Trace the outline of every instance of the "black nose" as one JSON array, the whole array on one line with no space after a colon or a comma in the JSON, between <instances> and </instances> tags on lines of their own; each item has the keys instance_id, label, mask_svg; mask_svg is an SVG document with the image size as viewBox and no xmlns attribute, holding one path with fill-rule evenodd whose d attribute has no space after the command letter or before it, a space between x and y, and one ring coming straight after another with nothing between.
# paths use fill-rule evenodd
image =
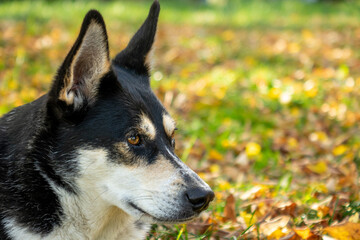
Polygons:
<instances>
[{"instance_id":1,"label":"black nose","mask_svg":"<svg viewBox=\"0 0 360 240\"><path fill-rule=\"evenodd\" d=\"M214 198L214 196L215 196L213 191L200 188L193 188L185 193L187 199L191 205L194 211L199 213L207 208L209 204Z\"/></svg>"}]
</instances>

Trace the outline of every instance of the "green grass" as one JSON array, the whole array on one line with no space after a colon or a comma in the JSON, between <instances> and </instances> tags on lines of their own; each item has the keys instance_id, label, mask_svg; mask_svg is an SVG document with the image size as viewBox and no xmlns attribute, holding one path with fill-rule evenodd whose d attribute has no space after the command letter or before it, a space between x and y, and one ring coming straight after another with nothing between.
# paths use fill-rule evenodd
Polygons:
<instances>
[{"instance_id":1,"label":"green grass","mask_svg":"<svg viewBox=\"0 0 360 240\"><path fill-rule=\"evenodd\" d=\"M322 27L356 27L359 21L358 16L360 4L358 1L346 1L336 4L329 1L310 3L303 1L281 1L277 0L273 1L263 1L259 0L251 1L239 1L235 0L225 1L218 1L218 4L204 4L199 1L189 1L191 0L179 1L170 0L168 1L161 1L162 12L160 22L180 24L190 24L193 26L219 26L226 27L247 28L278 29L287 28L292 29ZM127 25L133 23L139 23L147 13L147 6L151 4L151 1L129 1L111 2L105 1L101 2L87 1L52 1L48 2L38 1L25 1L20 3L16 1L9 1L1 3L0 15L0 19L4 20L8 19L21 21L48 22L49 19L53 20L57 20L73 26L74 22L81 21L83 15L90 9L97 9L104 13L105 17L111 21L122 21L126 20Z\"/></svg>"}]
</instances>

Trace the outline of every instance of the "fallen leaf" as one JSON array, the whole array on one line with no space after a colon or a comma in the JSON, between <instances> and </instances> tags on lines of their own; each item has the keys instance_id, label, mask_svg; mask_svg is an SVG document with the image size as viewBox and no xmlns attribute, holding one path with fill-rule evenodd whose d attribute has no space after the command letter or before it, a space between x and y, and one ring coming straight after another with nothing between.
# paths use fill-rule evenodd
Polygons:
<instances>
[{"instance_id":1,"label":"fallen leaf","mask_svg":"<svg viewBox=\"0 0 360 240\"><path fill-rule=\"evenodd\" d=\"M287 227L288 224L290 220L290 217L288 216L279 216L277 217L272 219L264 222L265 223L260 224L260 231L270 238L274 238L278 239L282 237L287 235L289 233Z\"/></svg>"},{"instance_id":2,"label":"fallen leaf","mask_svg":"<svg viewBox=\"0 0 360 240\"><path fill-rule=\"evenodd\" d=\"M286 227L282 228L279 227L267 237L270 239L279 239L287 235L290 231L290 229Z\"/></svg>"},{"instance_id":3,"label":"fallen leaf","mask_svg":"<svg viewBox=\"0 0 360 240\"><path fill-rule=\"evenodd\" d=\"M304 227L300 228L295 228L293 229L296 234L302 238L300 239L307 239L313 236L314 235L308 227Z\"/></svg>"},{"instance_id":4,"label":"fallen leaf","mask_svg":"<svg viewBox=\"0 0 360 240\"><path fill-rule=\"evenodd\" d=\"M246 151L247 156L256 156L260 154L261 150L261 146L258 144L254 142L250 142L248 143L247 143L245 151Z\"/></svg>"},{"instance_id":5,"label":"fallen leaf","mask_svg":"<svg viewBox=\"0 0 360 240\"><path fill-rule=\"evenodd\" d=\"M333 154L336 156L342 155L343 154L347 151L348 147L344 145L340 145L336 147L333 149Z\"/></svg>"},{"instance_id":6,"label":"fallen leaf","mask_svg":"<svg viewBox=\"0 0 360 240\"><path fill-rule=\"evenodd\" d=\"M227 197L224 210L224 220L227 221L229 220L233 222L236 222L235 202L235 200L234 196L231 194Z\"/></svg>"},{"instance_id":7,"label":"fallen leaf","mask_svg":"<svg viewBox=\"0 0 360 240\"><path fill-rule=\"evenodd\" d=\"M289 215L293 217L295 216L296 207L297 207L296 203L292 202L281 202L275 205L276 210L276 214L281 215Z\"/></svg>"},{"instance_id":8,"label":"fallen leaf","mask_svg":"<svg viewBox=\"0 0 360 240\"><path fill-rule=\"evenodd\" d=\"M232 186L231 185L228 181L220 181L219 186L219 190L224 191L231 189Z\"/></svg>"},{"instance_id":9,"label":"fallen leaf","mask_svg":"<svg viewBox=\"0 0 360 240\"><path fill-rule=\"evenodd\" d=\"M319 174L325 173L327 170L327 163L324 161L320 161L315 164L313 165L308 165L307 168L308 168L313 172Z\"/></svg>"},{"instance_id":10,"label":"fallen leaf","mask_svg":"<svg viewBox=\"0 0 360 240\"><path fill-rule=\"evenodd\" d=\"M209 156L209 160L214 160L218 161L223 160L223 156L217 151L213 149L211 150L210 151Z\"/></svg>"},{"instance_id":11,"label":"fallen leaf","mask_svg":"<svg viewBox=\"0 0 360 240\"><path fill-rule=\"evenodd\" d=\"M211 168L209 169L211 173L219 173L220 171L220 166L217 164L213 164L209 167Z\"/></svg>"},{"instance_id":12,"label":"fallen leaf","mask_svg":"<svg viewBox=\"0 0 360 240\"><path fill-rule=\"evenodd\" d=\"M293 232L285 236L280 238L279 240L302 240L302 238L295 233Z\"/></svg>"},{"instance_id":13,"label":"fallen leaf","mask_svg":"<svg viewBox=\"0 0 360 240\"><path fill-rule=\"evenodd\" d=\"M254 223L257 222L257 216L252 213L248 213L244 211L242 211L241 213L240 211L240 216L243 220L245 222L246 226L250 226Z\"/></svg>"},{"instance_id":14,"label":"fallen leaf","mask_svg":"<svg viewBox=\"0 0 360 240\"><path fill-rule=\"evenodd\" d=\"M347 222L347 223L339 225L330 226L325 228L323 232L339 240L359 240L360 238L360 223L355 223Z\"/></svg>"},{"instance_id":15,"label":"fallen leaf","mask_svg":"<svg viewBox=\"0 0 360 240\"><path fill-rule=\"evenodd\" d=\"M189 233L200 235L205 233L212 225L207 223L199 222L192 222L187 224L187 228L186 228Z\"/></svg>"},{"instance_id":16,"label":"fallen leaf","mask_svg":"<svg viewBox=\"0 0 360 240\"><path fill-rule=\"evenodd\" d=\"M243 167L247 167L249 164L249 160L247 156L247 154L243 153L239 154L236 158L235 161L239 166Z\"/></svg>"},{"instance_id":17,"label":"fallen leaf","mask_svg":"<svg viewBox=\"0 0 360 240\"><path fill-rule=\"evenodd\" d=\"M256 198L257 195L259 195L259 193L263 191L263 187L259 185L257 185L255 186L242 194L240 198L243 200L246 200Z\"/></svg>"}]
</instances>

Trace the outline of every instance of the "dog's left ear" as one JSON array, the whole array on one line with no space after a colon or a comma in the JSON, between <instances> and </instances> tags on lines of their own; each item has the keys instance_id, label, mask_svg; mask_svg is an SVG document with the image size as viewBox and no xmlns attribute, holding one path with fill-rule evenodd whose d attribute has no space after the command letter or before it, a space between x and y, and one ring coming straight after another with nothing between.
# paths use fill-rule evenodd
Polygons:
<instances>
[{"instance_id":1,"label":"dog's left ear","mask_svg":"<svg viewBox=\"0 0 360 240\"><path fill-rule=\"evenodd\" d=\"M72 112L77 111L92 104L95 100L97 96L97 93L101 78L109 71L110 67L108 40L104 21L100 13L95 10L90 10L84 18L78 38L68 54L58 72L51 89L49 96L51 100L56 102L57 105L62 106L63 111Z\"/></svg>"},{"instance_id":2,"label":"dog's left ear","mask_svg":"<svg viewBox=\"0 0 360 240\"><path fill-rule=\"evenodd\" d=\"M130 41L127 47L122 51L114 58L115 65L131 70L140 75L144 75L148 76L150 75L149 71L150 69L148 56L153 44L155 38L157 26L158 19L160 10L160 5L158 1L159 0L155 0L151 7L147 18L143 24Z\"/></svg>"}]
</instances>

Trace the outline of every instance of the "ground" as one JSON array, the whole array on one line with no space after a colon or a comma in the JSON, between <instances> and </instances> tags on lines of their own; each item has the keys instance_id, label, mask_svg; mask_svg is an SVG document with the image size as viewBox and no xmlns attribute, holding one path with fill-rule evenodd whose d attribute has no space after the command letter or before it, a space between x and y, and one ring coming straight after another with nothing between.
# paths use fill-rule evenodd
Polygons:
<instances>
[{"instance_id":1,"label":"ground","mask_svg":"<svg viewBox=\"0 0 360 240\"><path fill-rule=\"evenodd\" d=\"M186 225L170 226L154 226L147 239L360 239L360 196L359 191L360 139L359 132L360 110L360 3L355 1L247 1L223 0L201 1L160 1L162 7L154 56L154 69L152 75L152 85L156 93L178 122L177 143L177 154L205 180L209 183L216 193L216 199L205 213L196 221ZM53 75L77 36L83 16L92 8L98 9L104 16L107 25L112 56L122 49L145 18L152 1L82 2L4 2L0 3L0 116L14 107L36 99L47 91Z\"/></svg>"}]
</instances>

